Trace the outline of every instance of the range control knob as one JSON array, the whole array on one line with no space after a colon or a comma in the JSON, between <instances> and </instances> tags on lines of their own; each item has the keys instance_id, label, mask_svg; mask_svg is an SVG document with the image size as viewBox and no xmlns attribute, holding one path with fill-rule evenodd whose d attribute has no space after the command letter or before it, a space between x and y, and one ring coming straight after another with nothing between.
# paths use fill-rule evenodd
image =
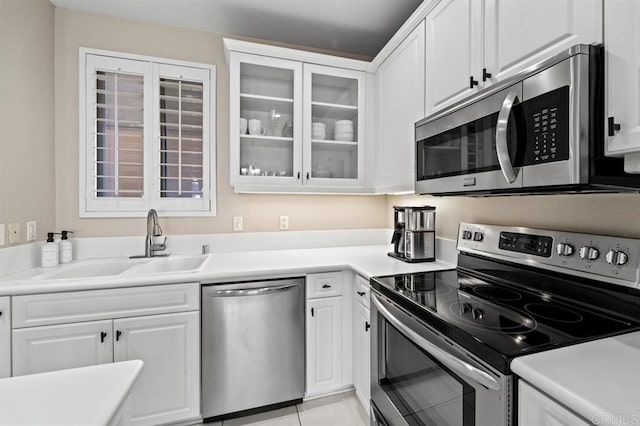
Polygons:
<instances>
[{"instance_id":1,"label":"range control knob","mask_svg":"<svg viewBox=\"0 0 640 426\"><path fill-rule=\"evenodd\" d=\"M588 246L584 246L580 248L579 253L580 258L587 260L595 260L599 258L600 253L598 249L594 247Z\"/></svg>"},{"instance_id":2,"label":"range control knob","mask_svg":"<svg viewBox=\"0 0 640 426\"><path fill-rule=\"evenodd\" d=\"M605 258L606 262L613 265L620 266L626 264L628 260L628 256L625 252L617 250L610 250L606 253Z\"/></svg>"},{"instance_id":3,"label":"range control knob","mask_svg":"<svg viewBox=\"0 0 640 426\"><path fill-rule=\"evenodd\" d=\"M466 230L462 232L462 238L466 240L470 240L472 237L472 232Z\"/></svg>"},{"instance_id":4,"label":"range control knob","mask_svg":"<svg viewBox=\"0 0 640 426\"><path fill-rule=\"evenodd\" d=\"M472 317L477 320L480 320L484 318L484 313L481 309L477 308L474 308L472 312Z\"/></svg>"},{"instance_id":5,"label":"range control knob","mask_svg":"<svg viewBox=\"0 0 640 426\"><path fill-rule=\"evenodd\" d=\"M476 241L482 241L484 236L482 232L474 232L473 236L473 240Z\"/></svg>"},{"instance_id":6,"label":"range control knob","mask_svg":"<svg viewBox=\"0 0 640 426\"><path fill-rule=\"evenodd\" d=\"M573 255L574 251L574 247L571 245L567 243L559 243L556 247L557 254L560 256L569 256Z\"/></svg>"}]
</instances>

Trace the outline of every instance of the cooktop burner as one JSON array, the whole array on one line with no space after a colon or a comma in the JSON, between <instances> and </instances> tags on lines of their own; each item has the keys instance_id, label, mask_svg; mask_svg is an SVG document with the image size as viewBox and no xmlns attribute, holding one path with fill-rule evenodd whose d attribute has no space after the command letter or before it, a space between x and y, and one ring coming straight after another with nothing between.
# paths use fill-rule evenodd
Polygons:
<instances>
[{"instance_id":1,"label":"cooktop burner","mask_svg":"<svg viewBox=\"0 0 640 426\"><path fill-rule=\"evenodd\" d=\"M482 357L496 367L504 371L508 370L508 364L513 357L546 349L616 334L640 326L595 309L586 309L557 297L530 289L514 287L476 276L464 270L449 270L399 275L386 277L376 277L372 279L372 287L475 354Z\"/></svg>"}]
</instances>

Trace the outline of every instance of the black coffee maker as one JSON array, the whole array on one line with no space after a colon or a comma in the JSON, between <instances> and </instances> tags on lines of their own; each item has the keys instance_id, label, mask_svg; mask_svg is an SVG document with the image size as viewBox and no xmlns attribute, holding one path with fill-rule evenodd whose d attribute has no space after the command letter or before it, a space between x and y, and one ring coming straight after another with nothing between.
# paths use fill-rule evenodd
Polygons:
<instances>
[{"instance_id":1,"label":"black coffee maker","mask_svg":"<svg viewBox=\"0 0 640 426\"><path fill-rule=\"evenodd\" d=\"M394 250L395 251L388 253L389 256L405 260L405 240L406 218L406 213L405 211L406 207L402 206L394 206L394 231L391 242L394 246Z\"/></svg>"}]
</instances>

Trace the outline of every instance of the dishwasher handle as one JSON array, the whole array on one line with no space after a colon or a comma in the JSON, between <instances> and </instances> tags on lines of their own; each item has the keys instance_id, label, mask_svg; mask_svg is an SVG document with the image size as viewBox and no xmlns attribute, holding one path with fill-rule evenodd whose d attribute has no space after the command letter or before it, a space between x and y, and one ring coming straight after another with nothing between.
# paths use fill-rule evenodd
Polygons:
<instances>
[{"instance_id":1,"label":"dishwasher handle","mask_svg":"<svg viewBox=\"0 0 640 426\"><path fill-rule=\"evenodd\" d=\"M286 291L289 289L300 286L300 283L294 283L296 284L291 284L276 286L259 287L246 289L238 289L216 290L209 290L206 294L210 297L227 297L250 296L257 296L271 294Z\"/></svg>"}]
</instances>

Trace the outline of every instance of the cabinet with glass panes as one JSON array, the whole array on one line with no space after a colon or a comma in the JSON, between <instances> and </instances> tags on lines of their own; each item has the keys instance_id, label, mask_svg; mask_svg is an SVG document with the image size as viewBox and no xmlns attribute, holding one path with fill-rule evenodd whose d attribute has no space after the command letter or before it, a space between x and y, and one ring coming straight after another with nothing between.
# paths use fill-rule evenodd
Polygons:
<instances>
[{"instance_id":1,"label":"cabinet with glass panes","mask_svg":"<svg viewBox=\"0 0 640 426\"><path fill-rule=\"evenodd\" d=\"M230 181L237 192L340 192L341 186L348 192L356 192L363 187L364 84L365 72L341 68L309 64L298 61L235 51L229 51L230 77Z\"/></svg>"}]
</instances>

